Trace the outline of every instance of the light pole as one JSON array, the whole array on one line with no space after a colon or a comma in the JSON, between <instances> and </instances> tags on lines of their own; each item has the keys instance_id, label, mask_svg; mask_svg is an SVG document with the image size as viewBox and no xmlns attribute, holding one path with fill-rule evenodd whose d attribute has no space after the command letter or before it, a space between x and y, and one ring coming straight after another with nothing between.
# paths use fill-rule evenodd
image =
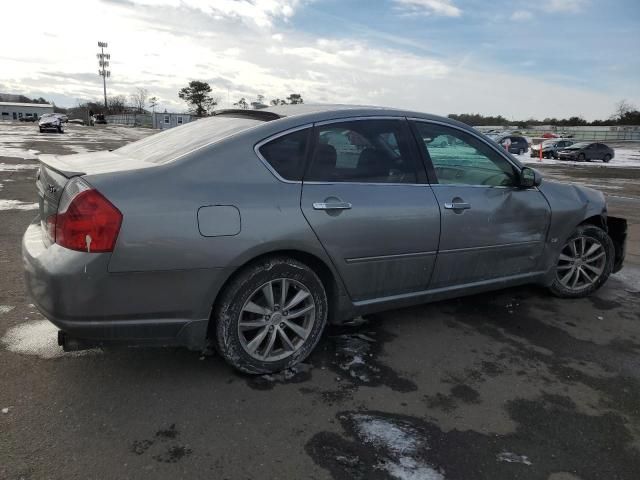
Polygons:
<instances>
[{"instance_id":1,"label":"light pole","mask_svg":"<svg viewBox=\"0 0 640 480\"><path fill-rule=\"evenodd\" d=\"M101 49L97 56L99 67L99 74L103 79L103 83L104 99L105 111L108 107L107 105L106 82L106 78L110 76L110 70L106 70L109 66L110 54L104 52L104 49L108 47L107 42L98 42L98 47Z\"/></svg>"}]
</instances>

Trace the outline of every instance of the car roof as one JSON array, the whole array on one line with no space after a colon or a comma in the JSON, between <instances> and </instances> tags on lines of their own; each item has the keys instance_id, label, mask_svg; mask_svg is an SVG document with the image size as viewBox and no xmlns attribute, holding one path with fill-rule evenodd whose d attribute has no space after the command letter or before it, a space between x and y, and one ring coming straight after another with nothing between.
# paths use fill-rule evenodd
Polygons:
<instances>
[{"instance_id":1,"label":"car roof","mask_svg":"<svg viewBox=\"0 0 640 480\"><path fill-rule=\"evenodd\" d=\"M264 121L268 123L272 120L282 123L297 124L313 123L344 118L361 117L385 117L383 116L416 118L446 123L476 133L474 129L468 125L450 118L409 110L378 106L334 104L296 104L273 106L264 109L248 110L224 110L216 111L214 115L225 115L240 116Z\"/></svg>"}]
</instances>

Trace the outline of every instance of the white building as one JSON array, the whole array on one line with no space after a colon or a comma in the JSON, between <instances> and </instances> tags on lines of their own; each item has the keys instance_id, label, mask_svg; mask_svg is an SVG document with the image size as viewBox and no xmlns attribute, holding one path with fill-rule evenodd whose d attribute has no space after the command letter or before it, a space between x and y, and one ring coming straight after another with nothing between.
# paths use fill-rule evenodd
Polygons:
<instances>
[{"instance_id":1,"label":"white building","mask_svg":"<svg viewBox=\"0 0 640 480\"><path fill-rule=\"evenodd\" d=\"M156 129L166 129L182 125L198 118L189 114L175 113L166 113L156 112L152 114L153 118L152 126Z\"/></svg>"},{"instance_id":2,"label":"white building","mask_svg":"<svg viewBox=\"0 0 640 480\"><path fill-rule=\"evenodd\" d=\"M53 105L49 104L26 103L4 102L0 102L0 121L19 121L21 118L32 117L40 118L44 114L53 113Z\"/></svg>"}]
</instances>

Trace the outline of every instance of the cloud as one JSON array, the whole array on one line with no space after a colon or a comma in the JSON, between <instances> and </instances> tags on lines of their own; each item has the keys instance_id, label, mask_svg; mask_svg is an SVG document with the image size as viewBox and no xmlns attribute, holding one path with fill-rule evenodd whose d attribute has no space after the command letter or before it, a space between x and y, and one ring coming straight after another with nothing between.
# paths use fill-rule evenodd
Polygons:
<instances>
[{"instance_id":1,"label":"cloud","mask_svg":"<svg viewBox=\"0 0 640 480\"><path fill-rule=\"evenodd\" d=\"M510 18L515 21L525 21L529 20L533 18L533 14L529 11L523 10L514 11Z\"/></svg>"},{"instance_id":2,"label":"cloud","mask_svg":"<svg viewBox=\"0 0 640 480\"><path fill-rule=\"evenodd\" d=\"M450 17L459 17L462 13L461 9L454 5L451 0L394 0L394 1L404 13L431 15L431 14Z\"/></svg>"},{"instance_id":3,"label":"cloud","mask_svg":"<svg viewBox=\"0 0 640 480\"><path fill-rule=\"evenodd\" d=\"M588 0L547 0L546 5L547 11L556 12L572 12L576 13L581 11L587 6Z\"/></svg>"}]
</instances>

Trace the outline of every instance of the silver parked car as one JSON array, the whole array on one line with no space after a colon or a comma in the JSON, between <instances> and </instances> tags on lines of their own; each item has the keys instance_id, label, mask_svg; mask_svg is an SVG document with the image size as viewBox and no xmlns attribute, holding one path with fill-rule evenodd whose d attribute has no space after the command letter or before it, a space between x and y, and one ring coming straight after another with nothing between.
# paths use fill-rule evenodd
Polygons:
<instances>
[{"instance_id":1,"label":"silver parked car","mask_svg":"<svg viewBox=\"0 0 640 480\"><path fill-rule=\"evenodd\" d=\"M546 181L475 130L459 122L426 114L381 108L299 105L260 110L220 111L214 116L160 133L112 151L61 156L42 156L37 179L40 213L23 237L23 254L28 290L42 313L61 329L58 342L69 350L110 343L181 345L200 350L210 341L228 362L246 373L274 372L299 362L312 352L327 322L339 323L362 314L523 284L542 284L560 297L581 297L597 290L623 263L627 221L608 216L603 194L591 189Z\"/></svg>"}]
</instances>

